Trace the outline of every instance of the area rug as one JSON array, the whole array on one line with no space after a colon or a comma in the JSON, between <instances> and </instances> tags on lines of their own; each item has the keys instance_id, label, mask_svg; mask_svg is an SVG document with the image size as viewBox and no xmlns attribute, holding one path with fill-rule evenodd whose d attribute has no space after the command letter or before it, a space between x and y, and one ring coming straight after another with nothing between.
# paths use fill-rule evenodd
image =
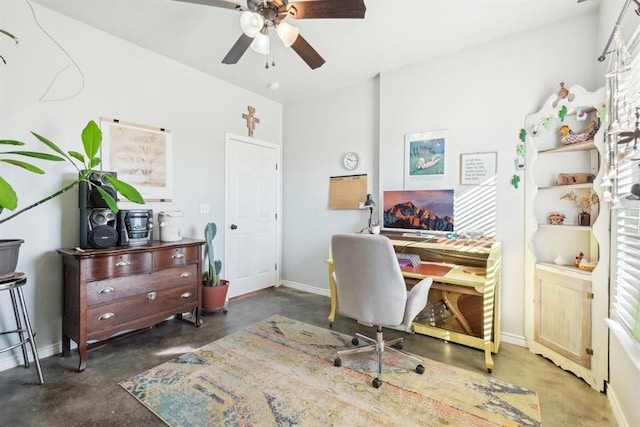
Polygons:
<instances>
[{"instance_id":1,"label":"area rug","mask_svg":"<svg viewBox=\"0 0 640 427\"><path fill-rule=\"evenodd\" d=\"M341 368L333 365L336 350L352 347L350 336L279 316L273 316L211 343L194 352L187 353L124 381L119 384L169 426L177 426L425 426L535 426L541 423L538 398L535 392L482 375L426 359L423 363L426 369L423 375L415 374L415 363L389 352L384 352L383 384L378 390L371 386L376 371L375 356L372 352L343 357Z\"/></svg>"}]
</instances>

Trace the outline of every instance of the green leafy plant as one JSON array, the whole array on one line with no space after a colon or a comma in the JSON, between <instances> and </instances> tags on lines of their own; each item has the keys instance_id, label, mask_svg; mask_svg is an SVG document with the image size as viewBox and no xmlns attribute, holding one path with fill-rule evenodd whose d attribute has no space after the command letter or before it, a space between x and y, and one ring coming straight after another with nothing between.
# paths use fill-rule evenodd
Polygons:
<instances>
[{"instance_id":1,"label":"green leafy plant","mask_svg":"<svg viewBox=\"0 0 640 427\"><path fill-rule=\"evenodd\" d=\"M82 182L86 182L91 188L95 185L87 178L92 174L101 174L101 171L94 169L101 164L101 158L98 157L102 140L102 133L95 121L90 121L83 130L81 136L85 154L74 151L65 152L50 140L34 132L31 132L38 140L50 148L55 154L30 151L10 151L0 152L1 161L24 169L30 172L41 174L45 173L42 169L30 163L12 158L12 156L18 156L34 158L50 161L69 161L78 172L78 178L68 185L54 193L0 220L0 224L28 211L64 193ZM144 204L144 200L140 194L133 186L110 175L106 174L104 176L121 195L130 201L135 203ZM4 208L13 211L17 208L18 198L13 187L0 175L0 211ZM99 186L95 186L109 207L114 213L118 212L117 204L113 197ZM13 140L0 140L0 146L25 146L24 142Z\"/></svg>"},{"instance_id":2,"label":"green leafy plant","mask_svg":"<svg viewBox=\"0 0 640 427\"><path fill-rule=\"evenodd\" d=\"M15 41L16 45L19 41L18 38L14 35L5 30L1 29L0 30L0 34L3 34L8 37ZM0 54L0 59L5 65L6 63L6 62L5 58L1 55Z\"/></svg>"},{"instance_id":3,"label":"green leafy plant","mask_svg":"<svg viewBox=\"0 0 640 427\"><path fill-rule=\"evenodd\" d=\"M215 260L213 245L213 240L217 232L217 227L215 223L208 223L205 228L205 255L207 263L207 271L204 272L203 276L203 286L208 287L221 286L220 273L223 263L219 260Z\"/></svg>"}]
</instances>

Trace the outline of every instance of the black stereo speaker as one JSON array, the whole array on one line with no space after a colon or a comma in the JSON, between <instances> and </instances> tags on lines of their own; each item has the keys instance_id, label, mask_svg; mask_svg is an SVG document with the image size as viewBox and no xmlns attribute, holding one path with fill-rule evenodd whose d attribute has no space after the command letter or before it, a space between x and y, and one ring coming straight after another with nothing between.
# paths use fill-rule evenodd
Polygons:
<instances>
[{"instance_id":1,"label":"black stereo speaker","mask_svg":"<svg viewBox=\"0 0 640 427\"><path fill-rule=\"evenodd\" d=\"M106 175L117 177L117 172L107 171L89 173L88 180L90 183L83 181L79 183L79 209L100 208L106 208L108 207L97 187L99 187L110 195L116 201L117 193L116 189L107 181Z\"/></svg>"},{"instance_id":2,"label":"black stereo speaker","mask_svg":"<svg viewBox=\"0 0 640 427\"><path fill-rule=\"evenodd\" d=\"M107 208L88 208L86 209L80 209L80 247L84 249L89 248L106 248L116 246L118 241L117 218L113 211Z\"/></svg>"}]
</instances>

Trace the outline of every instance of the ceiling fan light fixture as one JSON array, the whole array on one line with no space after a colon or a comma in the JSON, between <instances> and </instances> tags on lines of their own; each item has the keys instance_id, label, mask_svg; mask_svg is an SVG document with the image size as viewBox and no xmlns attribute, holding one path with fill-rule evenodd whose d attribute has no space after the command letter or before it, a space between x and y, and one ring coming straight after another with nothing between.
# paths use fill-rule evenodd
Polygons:
<instances>
[{"instance_id":1,"label":"ceiling fan light fixture","mask_svg":"<svg viewBox=\"0 0 640 427\"><path fill-rule=\"evenodd\" d=\"M255 37L253 41L250 46L252 50L264 55L268 55L270 53L269 44L269 38L268 33L266 34L259 32Z\"/></svg>"},{"instance_id":2,"label":"ceiling fan light fixture","mask_svg":"<svg viewBox=\"0 0 640 427\"><path fill-rule=\"evenodd\" d=\"M247 36L251 37L255 37L259 34L262 29L264 25L264 18L260 14L249 11L245 11L241 13L240 21L240 25L242 30Z\"/></svg>"},{"instance_id":3,"label":"ceiling fan light fixture","mask_svg":"<svg viewBox=\"0 0 640 427\"><path fill-rule=\"evenodd\" d=\"M300 32L298 28L292 25L285 22L281 22L276 28L277 33L280 38L286 47L290 47L295 41L298 37Z\"/></svg>"}]
</instances>

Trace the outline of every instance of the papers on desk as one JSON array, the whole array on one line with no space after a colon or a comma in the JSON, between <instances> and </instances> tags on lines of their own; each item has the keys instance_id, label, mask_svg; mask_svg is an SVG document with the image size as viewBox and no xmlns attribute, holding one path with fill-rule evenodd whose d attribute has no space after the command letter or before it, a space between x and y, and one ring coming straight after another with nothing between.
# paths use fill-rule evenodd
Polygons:
<instances>
[{"instance_id":1,"label":"papers on desk","mask_svg":"<svg viewBox=\"0 0 640 427\"><path fill-rule=\"evenodd\" d=\"M420 265L421 261L420 255L414 254L397 253L396 255L399 263L401 267L410 266L410 265L414 267Z\"/></svg>"}]
</instances>

